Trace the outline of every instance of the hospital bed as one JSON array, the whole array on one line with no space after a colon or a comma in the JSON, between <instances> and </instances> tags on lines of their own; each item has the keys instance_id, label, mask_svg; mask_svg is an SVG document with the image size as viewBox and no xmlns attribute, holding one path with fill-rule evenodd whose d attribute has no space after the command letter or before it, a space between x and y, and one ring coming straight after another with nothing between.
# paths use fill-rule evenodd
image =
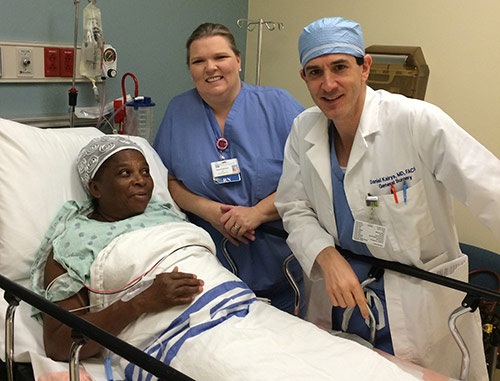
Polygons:
<instances>
[{"instance_id":1,"label":"hospital bed","mask_svg":"<svg viewBox=\"0 0 500 381\"><path fill-rule=\"evenodd\" d=\"M42 339L42 328L31 316L31 304L37 305L29 296L29 269L35 253L52 219L66 199L82 199L86 197L74 168L77 153L91 138L103 133L94 128L39 129L0 118L0 233L0 287L9 291L0 302L0 335L6 338L0 352L2 363L11 358L16 364L28 364L35 379L43 375L67 372L68 364L55 362L45 356ZM387 380L391 379L444 380L449 378L376 352L353 341L332 335L310 323L280 311L263 302L254 302L248 316L242 319L230 319L193 340L185 343L169 367L161 367L155 359L145 354L132 357L149 372L162 375L160 379L184 380L237 379L259 380L348 379ZM143 138L131 137L144 148L155 184L154 196L161 200L174 204L167 189L167 172L156 153ZM108 336L105 332L92 333L77 317L70 314L77 323L76 348L86 337L98 340L115 355L129 360L129 353L122 353L122 348L136 348L134 332L122 342L111 344L100 341ZM80 362L95 381L107 380L103 357ZM5 334L11 328L8 323L8 301L20 305L13 311L15 332L11 349L4 345L11 340ZM73 322L66 323L63 310L59 319L72 327ZM270 346L276 349L271 357L266 352ZM201 275L205 271L220 271L220 265L212 270L199 270ZM228 271L225 277L233 276ZM177 311L168 311L172 316ZM125 245L131 244L125 238ZM72 365L78 369L78 362Z\"/></svg>"}]
</instances>

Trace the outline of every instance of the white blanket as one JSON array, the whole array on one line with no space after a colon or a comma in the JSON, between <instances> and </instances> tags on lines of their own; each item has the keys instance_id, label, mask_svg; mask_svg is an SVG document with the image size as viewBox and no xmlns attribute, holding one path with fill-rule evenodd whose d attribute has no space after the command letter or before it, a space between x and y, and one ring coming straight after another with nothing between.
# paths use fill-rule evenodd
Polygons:
<instances>
[{"instance_id":1,"label":"white blanket","mask_svg":"<svg viewBox=\"0 0 500 381\"><path fill-rule=\"evenodd\" d=\"M234 315L196 335L187 335L187 340L179 340L179 335L173 335L173 339L159 345L166 353L174 347L169 356L170 365L196 380L210 381L237 380L379 380L415 380L422 379L421 373L411 375L377 353L354 342L334 336L312 324L281 311L261 301L253 301L253 294L247 295L236 304L249 311L244 317ZM93 287L108 289L119 288L148 269L160 259L165 258L155 271L170 271L177 265L180 271L193 273L205 281L204 291L189 308L199 303L204 306L188 316L182 334L220 317L212 307L221 303L230 304L225 296L217 296L207 303L201 303L212 292L228 282L240 282L238 278L223 268L215 258L213 243L204 231L192 225L180 223L140 230L117 238L99 255L92 270ZM157 343L157 337L189 307L176 307L163 313L144 315L120 334L120 338L142 349L151 344ZM115 379L123 376L125 361L114 358ZM94 298L93 302L100 303L100 298ZM218 313L223 315L228 312L224 310ZM135 368L134 379L138 377Z\"/></svg>"}]
</instances>

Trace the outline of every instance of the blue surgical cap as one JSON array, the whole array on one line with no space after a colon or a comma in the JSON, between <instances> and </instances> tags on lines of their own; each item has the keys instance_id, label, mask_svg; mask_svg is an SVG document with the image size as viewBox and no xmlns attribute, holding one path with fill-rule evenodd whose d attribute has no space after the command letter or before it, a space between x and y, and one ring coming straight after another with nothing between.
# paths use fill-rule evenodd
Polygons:
<instances>
[{"instance_id":1,"label":"blue surgical cap","mask_svg":"<svg viewBox=\"0 0 500 381\"><path fill-rule=\"evenodd\" d=\"M358 23L339 17L332 17L330 18L324 18L313 22L304 28L299 38L299 52L301 64L303 68L310 60L326 54L338 53L351 55L357 57L363 57L365 54L365 49L362 31Z\"/></svg>"}]
</instances>

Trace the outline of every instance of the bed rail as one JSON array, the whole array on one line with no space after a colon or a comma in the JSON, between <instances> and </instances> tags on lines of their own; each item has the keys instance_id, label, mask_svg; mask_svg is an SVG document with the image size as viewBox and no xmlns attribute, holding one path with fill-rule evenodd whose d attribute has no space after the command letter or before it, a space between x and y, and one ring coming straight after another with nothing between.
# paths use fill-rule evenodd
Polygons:
<instances>
[{"instance_id":1,"label":"bed rail","mask_svg":"<svg viewBox=\"0 0 500 381\"><path fill-rule=\"evenodd\" d=\"M412 266L368 256L358 255L337 246L337 249L344 257L358 260L372 265L372 274L378 269L394 271L456 290L464 292L466 294L460 306L455 309L449 317L448 324L450 331L462 354L462 361L459 380L463 381L467 380L470 364L470 355L467 347L464 341L456 327L456 320L461 316L469 312L474 312L479 306L481 300L500 302L500 293L462 281L426 271ZM284 230L267 225L261 225L259 229L269 234L278 236L286 239L288 235Z\"/></svg>"},{"instance_id":2,"label":"bed rail","mask_svg":"<svg viewBox=\"0 0 500 381\"><path fill-rule=\"evenodd\" d=\"M63 309L54 303L50 302L22 286L10 280L2 275L0 275L0 286L5 292L4 296L10 306L18 304L19 300L23 300L25 302L65 324L73 329L77 338L82 336L89 339L94 340L114 353L137 365L158 378L159 380L172 381L194 381L194 380L173 368L154 358L142 351L81 318ZM7 357L5 362L8 363Z\"/></svg>"},{"instance_id":3,"label":"bed rail","mask_svg":"<svg viewBox=\"0 0 500 381\"><path fill-rule=\"evenodd\" d=\"M467 381L471 360L469 351L456 325L457 319L461 316L469 312L474 312L479 306L481 300L500 302L500 293L494 291L441 275L429 272L415 267L399 263L372 257L357 255L349 251L337 248L343 256L350 258L354 258L369 264L377 268L387 269L411 276L443 286L466 293L461 305L453 311L448 320L448 325L450 332L462 354L462 360L459 381Z\"/></svg>"},{"instance_id":4,"label":"bed rail","mask_svg":"<svg viewBox=\"0 0 500 381\"><path fill-rule=\"evenodd\" d=\"M395 262L367 256L358 255L338 247L336 248L343 256L361 261L370 264L375 267L394 271L454 289L460 291L464 292L472 298L476 298L500 302L500 293L489 289L473 285L469 283L461 281L441 275L433 273L411 266ZM278 236L286 239L288 235L284 230L265 225L258 228L267 233Z\"/></svg>"},{"instance_id":5,"label":"bed rail","mask_svg":"<svg viewBox=\"0 0 500 381\"><path fill-rule=\"evenodd\" d=\"M466 282L461 281L441 275L433 273L411 266L395 262L372 257L358 255L340 248L336 248L346 257L356 259L365 262L374 266L412 276L424 280L460 291L464 292L471 298L476 298L500 302L500 293L482 287L476 286ZM462 305L467 307L470 304L465 299Z\"/></svg>"}]
</instances>

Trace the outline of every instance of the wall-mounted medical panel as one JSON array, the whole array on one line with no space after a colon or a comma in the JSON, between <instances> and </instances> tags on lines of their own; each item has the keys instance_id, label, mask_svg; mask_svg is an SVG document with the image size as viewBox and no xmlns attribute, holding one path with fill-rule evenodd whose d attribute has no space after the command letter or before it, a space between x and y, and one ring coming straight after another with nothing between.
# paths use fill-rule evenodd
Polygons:
<instances>
[{"instance_id":1,"label":"wall-mounted medical panel","mask_svg":"<svg viewBox=\"0 0 500 381\"><path fill-rule=\"evenodd\" d=\"M80 81L86 80L79 74L78 65L80 53L80 48L78 47L75 55L74 47L68 45L47 43L18 41L0 41L0 82L18 83L41 82L71 82L73 78L73 72L76 67L76 73L75 80Z\"/></svg>"},{"instance_id":2,"label":"wall-mounted medical panel","mask_svg":"<svg viewBox=\"0 0 500 381\"><path fill-rule=\"evenodd\" d=\"M402 94L408 97L424 100L429 74L429 68L426 62L421 48L412 46L401 46L373 45L366 48L366 53L371 55L373 60L367 84L374 89L383 89L395 93Z\"/></svg>"}]
</instances>

